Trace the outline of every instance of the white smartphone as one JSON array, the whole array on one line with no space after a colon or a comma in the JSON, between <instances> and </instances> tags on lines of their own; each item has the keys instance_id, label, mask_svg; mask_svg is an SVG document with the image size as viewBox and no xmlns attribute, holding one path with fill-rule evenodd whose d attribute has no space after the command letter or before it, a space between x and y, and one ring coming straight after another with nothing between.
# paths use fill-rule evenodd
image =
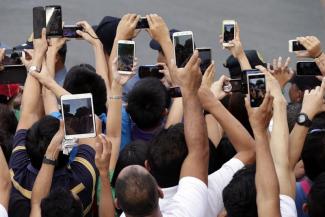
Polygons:
<instances>
[{"instance_id":1,"label":"white smartphone","mask_svg":"<svg viewBox=\"0 0 325 217\"><path fill-rule=\"evenodd\" d=\"M64 124L65 135L65 139L91 138L96 136L96 132L95 117L93 105L93 98L91 93L87 93L85 94L63 95L61 98L61 105L62 113Z\"/></svg>"},{"instance_id":2,"label":"white smartphone","mask_svg":"<svg viewBox=\"0 0 325 217\"><path fill-rule=\"evenodd\" d=\"M131 74L133 73L132 69L134 64L135 48L135 42L130 40L119 40L118 43L117 55L118 57L118 73L123 74Z\"/></svg>"},{"instance_id":3,"label":"white smartphone","mask_svg":"<svg viewBox=\"0 0 325 217\"><path fill-rule=\"evenodd\" d=\"M222 25L223 43L223 47L228 47L233 45L229 44L229 41L231 41L236 38L235 37L236 31L235 32L236 21L234 20L223 20Z\"/></svg>"},{"instance_id":4,"label":"white smartphone","mask_svg":"<svg viewBox=\"0 0 325 217\"><path fill-rule=\"evenodd\" d=\"M250 101L251 107L259 107L262 103L264 99L266 92L266 83L265 74L259 73L257 74L253 74L247 75L247 87L249 95L249 99Z\"/></svg>"},{"instance_id":5,"label":"white smartphone","mask_svg":"<svg viewBox=\"0 0 325 217\"><path fill-rule=\"evenodd\" d=\"M178 68L182 68L185 67L185 66L193 54L194 50L194 43L193 32L191 31L184 31L182 32L177 32L173 33L174 57L175 55L176 64Z\"/></svg>"},{"instance_id":6,"label":"white smartphone","mask_svg":"<svg viewBox=\"0 0 325 217\"><path fill-rule=\"evenodd\" d=\"M288 41L289 47L289 52L302 51L307 49L301 44L301 42L300 44L298 40L290 40Z\"/></svg>"}]
</instances>

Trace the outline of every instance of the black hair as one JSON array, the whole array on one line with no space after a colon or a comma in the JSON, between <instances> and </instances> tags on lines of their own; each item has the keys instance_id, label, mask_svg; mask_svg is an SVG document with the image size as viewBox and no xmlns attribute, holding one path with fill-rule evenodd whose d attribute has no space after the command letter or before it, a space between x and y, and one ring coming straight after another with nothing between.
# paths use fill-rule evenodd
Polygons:
<instances>
[{"instance_id":1,"label":"black hair","mask_svg":"<svg viewBox=\"0 0 325 217\"><path fill-rule=\"evenodd\" d=\"M93 101L95 114L99 116L102 114L107 112L106 105L107 98L105 82L96 72L92 66L88 64L81 64L72 67L69 71L65 79L63 86L66 90L73 94L91 93L93 97Z\"/></svg>"},{"instance_id":2,"label":"black hair","mask_svg":"<svg viewBox=\"0 0 325 217\"><path fill-rule=\"evenodd\" d=\"M10 157L12 151L13 139L18 123L17 119L13 111L6 105L0 104L0 145L5 156L7 162L9 162Z\"/></svg>"},{"instance_id":3,"label":"black hair","mask_svg":"<svg viewBox=\"0 0 325 217\"><path fill-rule=\"evenodd\" d=\"M256 196L255 177L256 169L255 165L249 165L240 170L235 173L233 178L229 184L224 188L223 193L223 198L224 206L227 212L228 217L258 217L257 210L256 200Z\"/></svg>"},{"instance_id":4,"label":"black hair","mask_svg":"<svg viewBox=\"0 0 325 217\"><path fill-rule=\"evenodd\" d=\"M294 126L296 123L296 119L301 110L302 106L302 104L300 103L289 103L287 107L287 118L289 130L290 133L294 127Z\"/></svg>"},{"instance_id":5,"label":"black hair","mask_svg":"<svg viewBox=\"0 0 325 217\"><path fill-rule=\"evenodd\" d=\"M145 129L143 130L151 129L159 125L159 123L163 120L164 116L164 112L166 108L169 108L171 101L171 99L167 91L166 87L162 84L160 80L156 78L144 78L137 82L132 90L128 93L127 100L128 104L126 108L132 119L140 129Z\"/></svg>"},{"instance_id":6,"label":"black hair","mask_svg":"<svg viewBox=\"0 0 325 217\"><path fill-rule=\"evenodd\" d=\"M295 73L290 81L291 84L296 84L297 88L303 92L306 90L310 90L316 87L321 85L321 81L320 81L314 76L297 76Z\"/></svg>"},{"instance_id":7,"label":"black hair","mask_svg":"<svg viewBox=\"0 0 325 217\"><path fill-rule=\"evenodd\" d=\"M308 198L308 215L311 217L321 217L325 216L325 199L324 201L325 195L325 173L322 173L316 178L314 183L313 184L310 192Z\"/></svg>"},{"instance_id":8,"label":"black hair","mask_svg":"<svg viewBox=\"0 0 325 217\"><path fill-rule=\"evenodd\" d=\"M311 130L308 134L305 141L302 153L302 159L304 164L305 172L308 178L312 180L314 180L320 173L325 172L325 163L324 165L325 159L325 131L322 129L315 129L311 128Z\"/></svg>"},{"instance_id":9,"label":"black hair","mask_svg":"<svg viewBox=\"0 0 325 217\"><path fill-rule=\"evenodd\" d=\"M58 119L51 116L46 116L41 119L32 125L32 127L27 131L26 144L26 149L31 161L32 166L36 168L36 169L40 169L42 164L43 159L47 149L53 137L57 132L59 128L60 121ZM68 159L68 155L64 155L61 151L58 158L58 165L55 167L59 169L67 165Z\"/></svg>"},{"instance_id":10,"label":"black hair","mask_svg":"<svg viewBox=\"0 0 325 217\"><path fill-rule=\"evenodd\" d=\"M126 167L132 165L139 165L145 167L145 160L147 160L148 154L148 144L145 142L141 140L135 140L137 141L133 141L124 148L119 154L119 156L115 167L113 176L111 181L111 185L115 188L116 180L120 172Z\"/></svg>"},{"instance_id":11,"label":"black hair","mask_svg":"<svg viewBox=\"0 0 325 217\"><path fill-rule=\"evenodd\" d=\"M134 166L130 166L133 168L127 168L127 170L123 176L119 176L116 182L116 189L115 187L117 201L120 207L126 214L133 216L144 216L152 214L156 210L158 206L158 201L159 197L158 193L157 184L154 178L146 171L142 171L138 168Z\"/></svg>"},{"instance_id":12,"label":"black hair","mask_svg":"<svg viewBox=\"0 0 325 217\"><path fill-rule=\"evenodd\" d=\"M81 201L73 196L72 192L68 190L62 188L59 188L52 190L48 196L41 201L41 216L44 217L82 217L83 215L83 209Z\"/></svg>"},{"instance_id":13,"label":"black hair","mask_svg":"<svg viewBox=\"0 0 325 217\"><path fill-rule=\"evenodd\" d=\"M177 124L161 131L151 142L149 145L149 149L148 162L150 169L150 173L154 176L158 183L160 187L164 188L171 187L178 185L180 174L181 168L184 161L188 153L184 132L184 124Z\"/></svg>"}]
</instances>

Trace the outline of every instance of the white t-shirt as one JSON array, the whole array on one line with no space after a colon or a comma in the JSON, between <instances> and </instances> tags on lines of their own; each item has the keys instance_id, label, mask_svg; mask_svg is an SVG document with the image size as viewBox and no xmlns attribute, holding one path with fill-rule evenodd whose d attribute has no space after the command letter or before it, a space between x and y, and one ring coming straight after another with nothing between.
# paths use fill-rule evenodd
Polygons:
<instances>
[{"instance_id":1,"label":"white t-shirt","mask_svg":"<svg viewBox=\"0 0 325 217\"><path fill-rule=\"evenodd\" d=\"M297 217L297 212L295 202L292 198L286 195L280 195L280 208L281 216L284 217Z\"/></svg>"},{"instance_id":2,"label":"white t-shirt","mask_svg":"<svg viewBox=\"0 0 325 217\"><path fill-rule=\"evenodd\" d=\"M4 205L0 204L0 217L8 217L8 214L6 210L3 206Z\"/></svg>"},{"instance_id":3,"label":"white t-shirt","mask_svg":"<svg viewBox=\"0 0 325 217\"><path fill-rule=\"evenodd\" d=\"M159 201L159 205L164 206L160 208L163 217L206 217L205 213L207 209L208 199L208 189L205 183L198 179L193 177L184 177L179 181L179 185L175 187L169 188L164 191L166 194L163 200ZM121 217L125 217L125 213L122 213Z\"/></svg>"}]
</instances>

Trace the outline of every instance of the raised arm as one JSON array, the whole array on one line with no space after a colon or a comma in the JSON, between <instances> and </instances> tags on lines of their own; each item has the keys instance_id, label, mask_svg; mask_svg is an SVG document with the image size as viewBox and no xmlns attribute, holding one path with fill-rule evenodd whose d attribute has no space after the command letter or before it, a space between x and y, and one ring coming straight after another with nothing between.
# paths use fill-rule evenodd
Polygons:
<instances>
[{"instance_id":1,"label":"raised arm","mask_svg":"<svg viewBox=\"0 0 325 217\"><path fill-rule=\"evenodd\" d=\"M11 182L9 170L4 154L1 147L0 148L0 172L1 170L0 177L0 203L7 211L9 202L11 187Z\"/></svg>"},{"instance_id":2,"label":"raised arm","mask_svg":"<svg viewBox=\"0 0 325 217\"><path fill-rule=\"evenodd\" d=\"M43 161L43 163L34 183L32 192L31 203L31 210L30 217L41 217L41 207L40 207L42 199L43 199L49 194L51 187L53 175L54 173L55 165ZM45 154L45 158L53 162L56 162L58 158L61 149L61 145L64 137L64 124L62 120L60 123L60 127L57 133L55 134L50 143Z\"/></svg>"},{"instance_id":3,"label":"raised arm","mask_svg":"<svg viewBox=\"0 0 325 217\"><path fill-rule=\"evenodd\" d=\"M252 127L255 139L256 147L256 169L255 182L257 195L256 199L259 217L280 217L279 185L268 141L267 129L270 119L272 115L272 106L273 100L269 93L267 93L263 102L260 107L256 108L251 108L249 100L247 98L245 99L246 107L248 112L250 123Z\"/></svg>"},{"instance_id":4,"label":"raised arm","mask_svg":"<svg viewBox=\"0 0 325 217\"><path fill-rule=\"evenodd\" d=\"M99 135L99 140L97 140L101 142L96 143L95 149L96 151L95 162L99 172L101 189L100 198L101 198L99 206L99 217L114 217L115 215L115 211L113 199L111 189L110 181L107 175L110 170L110 160L112 148L112 144L108 141L107 140L104 135Z\"/></svg>"},{"instance_id":5,"label":"raised arm","mask_svg":"<svg viewBox=\"0 0 325 217\"><path fill-rule=\"evenodd\" d=\"M183 97L184 113L184 130L186 142L188 149L188 154L182 166L180 177L192 176L201 180L207 184L208 174L208 163L209 153L207 129L198 95L198 90L201 84L202 75L199 67L200 61L198 51L195 51L191 58L184 68L180 69L177 68L174 60L172 62L173 66L171 72L171 76L173 81L176 85L180 86Z\"/></svg>"},{"instance_id":6,"label":"raised arm","mask_svg":"<svg viewBox=\"0 0 325 217\"><path fill-rule=\"evenodd\" d=\"M18 125L17 130L30 128L33 124L41 118L43 111L43 105L41 102L41 86L37 79L36 79L28 73L24 88L24 92L22 98L21 112L21 116ZM29 68L36 68L36 70L41 70L42 63L46 53L48 45L46 39L46 31L44 28L42 31L42 38L33 40L34 50L33 58ZM37 73L39 72L34 72Z\"/></svg>"},{"instance_id":7,"label":"raised arm","mask_svg":"<svg viewBox=\"0 0 325 217\"><path fill-rule=\"evenodd\" d=\"M301 113L306 114L311 121L318 113L325 111L325 107L323 99L325 92L325 79L323 79L321 86L314 89L310 91L306 90L304 96ZM289 140L290 142L289 156L290 168L293 170L297 162L299 161L303 147L308 131L309 127L296 123L292 131L291 131Z\"/></svg>"}]
</instances>

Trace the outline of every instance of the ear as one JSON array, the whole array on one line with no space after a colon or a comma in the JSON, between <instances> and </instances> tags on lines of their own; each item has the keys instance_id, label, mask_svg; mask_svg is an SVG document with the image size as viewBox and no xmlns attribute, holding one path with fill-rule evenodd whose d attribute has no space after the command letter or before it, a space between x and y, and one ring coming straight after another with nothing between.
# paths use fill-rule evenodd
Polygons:
<instances>
[{"instance_id":1,"label":"ear","mask_svg":"<svg viewBox=\"0 0 325 217\"><path fill-rule=\"evenodd\" d=\"M150 172L151 170L148 160L145 160L144 164L147 171Z\"/></svg>"},{"instance_id":2,"label":"ear","mask_svg":"<svg viewBox=\"0 0 325 217\"><path fill-rule=\"evenodd\" d=\"M114 199L114 204L115 208L120 210L121 209L118 202L117 198Z\"/></svg>"},{"instance_id":3,"label":"ear","mask_svg":"<svg viewBox=\"0 0 325 217\"><path fill-rule=\"evenodd\" d=\"M303 212L306 214L308 214L308 204L306 203L304 203L302 207Z\"/></svg>"},{"instance_id":4,"label":"ear","mask_svg":"<svg viewBox=\"0 0 325 217\"><path fill-rule=\"evenodd\" d=\"M158 188L158 192L159 198L163 199L164 198L164 194L161 188L159 186Z\"/></svg>"}]
</instances>

